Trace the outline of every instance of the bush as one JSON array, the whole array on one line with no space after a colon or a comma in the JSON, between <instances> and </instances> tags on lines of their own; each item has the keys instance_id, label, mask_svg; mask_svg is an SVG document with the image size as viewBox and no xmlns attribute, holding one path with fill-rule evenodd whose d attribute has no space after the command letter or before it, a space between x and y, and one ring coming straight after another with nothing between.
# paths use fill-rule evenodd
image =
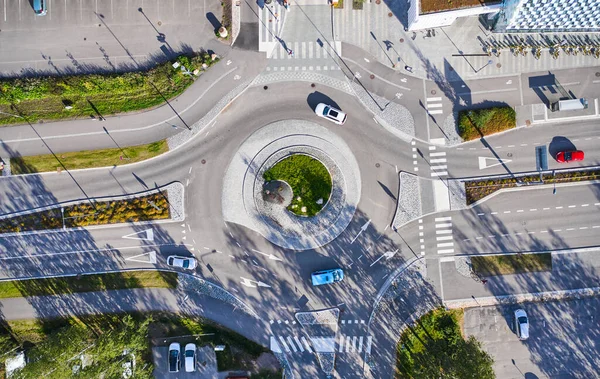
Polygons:
<instances>
[{"instance_id":1,"label":"bush","mask_svg":"<svg viewBox=\"0 0 600 379\"><path fill-rule=\"evenodd\" d=\"M461 138L465 141L476 139L505 130L511 129L516 127L516 113L514 109L510 107L496 107L485 109L459 111L458 127L458 131Z\"/></svg>"}]
</instances>

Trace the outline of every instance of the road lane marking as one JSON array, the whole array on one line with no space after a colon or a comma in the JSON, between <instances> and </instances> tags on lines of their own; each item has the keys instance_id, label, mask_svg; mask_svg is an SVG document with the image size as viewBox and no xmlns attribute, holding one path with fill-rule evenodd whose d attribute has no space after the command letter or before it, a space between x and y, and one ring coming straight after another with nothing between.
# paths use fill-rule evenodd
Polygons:
<instances>
[{"instance_id":1,"label":"road lane marking","mask_svg":"<svg viewBox=\"0 0 600 379\"><path fill-rule=\"evenodd\" d=\"M452 227L452 223L440 223L435 225L436 228L445 228Z\"/></svg>"},{"instance_id":2,"label":"road lane marking","mask_svg":"<svg viewBox=\"0 0 600 379\"><path fill-rule=\"evenodd\" d=\"M453 238L453 236L439 236L441 237L436 237L436 240L439 241L448 240L452 240Z\"/></svg>"},{"instance_id":3,"label":"road lane marking","mask_svg":"<svg viewBox=\"0 0 600 379\"><path fill-rule=\"evenodd\" d=\"M292 340L288 335L287 340L289 344L292 348L294 352L297 352L298 350Z\"/></svg>"},{"instance_id":4,"label":"road lane marking","mask_svg":"<svg viewBox=\"0 0 600 379\"><path fill-rule=\"evenodd\" d=\"M438 254L450 254L454 253L454 249L440 249L439 251L438 249Z\"/></svg>"},{"instance_id":5,"label":"road lane marking","mask_svg":"<svg viewBox=\"0 0 600 379\"><path fill-rule=\"evenodd\" d=\"M437 246L438 248L443 247L452 247L454 245L453 242L449 242L451 243L438 243Z\"/></svg>"},{"instance_id":6,"label":"road lane marking","mask_svg":"<svg viewBox=\"0 0 600 379\"><path fill-rule=\"evenodd\" d=\"M287 345L283 337L281 336L279 336L279 339L283 345L287 353L291 352L290 348Z\"/></svg>"},{"instance_id":7,"label":"road lane marking","mask_svg":"<svg viewBox=\"0 0 600 379\"><path fill-rule=\"evenodd\" d=\"M453 218L451 217L437 217L439 218L435 218L435 222L449 221Z\"/></svg>"},{"instance_id":8,"label":"road lane marking","mask_svg":"<svg viewBox=\"0 0 600 379\"><path fill-rule=\"evenodd\" d=\"M446 230L436 230L436 234L452 234L452 229L448 229Z\"/></svg>"},{"instance_id":9,"label":"road lane marking","mask_svg":"<svg viewBox=\"0 0 600 379\"><path fill-rule=\"evenodd\" d=\"M306 346L306 350L310 353L312 353L313 352L311 348L309 343L308 343L304 337L301 337L302 343L303 341L305 348Z\"/></svg>"}]
</instances>

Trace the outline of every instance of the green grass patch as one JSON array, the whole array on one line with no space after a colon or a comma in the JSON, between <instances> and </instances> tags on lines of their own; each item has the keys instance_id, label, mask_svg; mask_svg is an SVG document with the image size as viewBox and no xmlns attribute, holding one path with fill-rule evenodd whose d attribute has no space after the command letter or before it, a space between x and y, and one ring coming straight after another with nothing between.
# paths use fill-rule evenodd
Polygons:
<instances>
[{"instance_id":1,"label":"green grass patch","mask_svg":"<svg viewBox=\"0 0 600 379\"><path fill-rule=\"evenodd\" d=\"M480 6L484 4L488 5L500 2L499 0L421 0L420 5L420 14L459 9L467 7L473 7Z\"/></svg>"},{"instance_id":2,"label":"green grass patch","mask_svg":"<svg viewBox=\"0 0 600 379\"><path fill-rule=\"evenodd\" d=\"M25 117L27 121L33 123L43 120L82 118L98 117L98 113L104 116L125 112L145 109L159 105L180 94L194 82L193 78L172 67L173 61L160 64L145 72L136 72L109 74L96 74L6 79L0 79L0 111L8 114L0 113L0 125L23 123L23 119L9 115L16 114ZM191 55L178 57L176 61L189 70L201 69L203 64L209 66L217 62L206 51ZM65 109L66 105L73 108Z\"/></svg>"},{"instance_id":3,"label":"green grass patch","mask_svg":"<svg viewBox=\"0 0 600 379\"><path fill-rule=\"evenodd\" d=\"M0 220L0 233L22 232L36 230L59 229L63 227L63 221L66 228L81 227L120 223L126 223L166 219L170 217L170 209L166 195L161 192L129 199L89 203L91 202L80 203L63 207L64 211L64 218L60 207L47 210Z\"/></svg>"},{"instance_id":4,"label":"green grass patch","mask_svg":"<svg viewBox=\"0 0 600 379\"><path fill-rule=\"evenodd\" d=\"M552 257L550 253L541 253L539 254L523 254L501 255L490 255L472 256L471 259L473 271L482 276L489 276L515 274L529 272L552 271Z\"/></svg>"},{"instance_id":5,"label":"green grass patch","mask_svg":"<svg viewBox=\"0 0 600 379\"><path fill-rule=\"evenodd\" d=\"M64 277L8 281L0 281L0 298L6 298L36 296L42 296L86 292L138 288L169 288L174 289L177 285L177 274L172 272L144 271L135 271L131 272L113 273L93 275L83 275L79 277Z\"/></svg>"},{"instance_id":6,"label":"green grass patch","mask_svg":"<svg viewBox=\"0 0 600 379\"><path fill-rule=\"evenodd\" d=\"M396 378L471 378L486 379L495 377L492 366L493 358L483 350L480 343L472 336L465 340L461 333L460 321L462 317L463 310L453 310L447 311L443 308L439 308L430 312L419 319L414 327L410 327L403 332L397 350Z\"/></svg>"},{"instance_id":7,"label":"green grass patch","mask_svg":"<svg viewBox=\"0 0 600 379\"><path fill-rule=\"evenodd\" d=\"M516 113L514 109L510 107L494 107L492 108L473 110L464 110L459 112L458 125L458 131L461 138L465 141L473 140L488 135L511 129L516 127Z\"/></svg>"},{"instance_id":8,"label":"green grass patch","mask_svg":"<svg viewBox=\"0 0 600 379\"><path fill-rule=\"evenodd\" d=\"M363 8L364 0L353 0L352 3L352 9L357 10L362 10Z\"/></svg>"},{"instance_id":9,"label":"green grass patch","mask_svg":"<svg viewBox=\"0 0 600 379\"><path fill-rule=\"evenodd\" d=\"M466 193L467 203L469 205L503 188L512 188L517 187L518 180L523 183L539 182L540 178L539 175L530 175L517 178L504 178L464 181ZM600 170L581 170L583 171L559 172L554 175L550 174L543 174L541 179L547 184L585 181L596 180L600 180Z\"/></svg>"},{"instance_id":10,"label":"green grass patch","mask_svg":"<svg viewBox=\"0 0 600 379\"><path fill-rule=\"evenodd\" d=\"M294 198L288 207L289 211L300 216L313 216L317 214L327 202L331 193L332 185L331 177L328 171L322 163L316 159L302 154L297 154L284 159L278 162L264 173L263 177L266 181L279 180L285 181L291 186ZM318 199L323 199L323 204L317 204ZM302 212L303 207L306 207L306 212Z\"/></svg>"},{"instance_id":11,"label":"green grass patch","mask_svg":"<svg viewBox=\"0 0 600 379\"><path fill-rule=\"evenodd\" d=\"M82 151L65 153L54 155L51 154L43 155L10 158L11 171L13 175L36 173L54 171L65 169L71 170L76 169L84 169L98 167L117 166L146 160L164 153L168 151L168 145L166 139L148 144L129 147Z\"/></svg>"}]
</instances>

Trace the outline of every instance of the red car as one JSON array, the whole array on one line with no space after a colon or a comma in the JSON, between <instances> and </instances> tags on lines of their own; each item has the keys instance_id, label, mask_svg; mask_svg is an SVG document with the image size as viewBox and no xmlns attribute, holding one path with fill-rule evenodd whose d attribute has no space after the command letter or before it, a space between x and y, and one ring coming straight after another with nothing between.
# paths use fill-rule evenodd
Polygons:
<instances>
[{"instance_id":1,"label":"red car","mask_svg":"<svg viewBox=\"0 0 600 379\"><path fill-rule=\"evenodd\" d=\"M562 163L568 163L574 161L583 161L584 159L584 152L582 151L564 151L566 152L561 152L557 153L556 158L557 162Z\"/></svg>"}]
</instances>

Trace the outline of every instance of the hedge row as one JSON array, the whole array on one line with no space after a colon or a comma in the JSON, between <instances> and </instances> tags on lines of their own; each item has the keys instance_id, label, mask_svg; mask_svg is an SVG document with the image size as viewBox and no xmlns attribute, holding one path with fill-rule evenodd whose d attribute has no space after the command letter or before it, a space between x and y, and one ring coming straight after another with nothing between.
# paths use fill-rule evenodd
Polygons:
<instances>
[{"instance_id":1,"label":"hedge row","mask_svg":"<svg viewBox=\"0 0 600 379\"><path fill-rule=\"evenodd\" d=\"M510 107L494 107L492 108L473 110L465 110L459 112L458 127L458 131L461 138L465 141L477 139L487 135L496 133L516 127L516 113L514 109Z\"/></svg>"}]
</instances>

